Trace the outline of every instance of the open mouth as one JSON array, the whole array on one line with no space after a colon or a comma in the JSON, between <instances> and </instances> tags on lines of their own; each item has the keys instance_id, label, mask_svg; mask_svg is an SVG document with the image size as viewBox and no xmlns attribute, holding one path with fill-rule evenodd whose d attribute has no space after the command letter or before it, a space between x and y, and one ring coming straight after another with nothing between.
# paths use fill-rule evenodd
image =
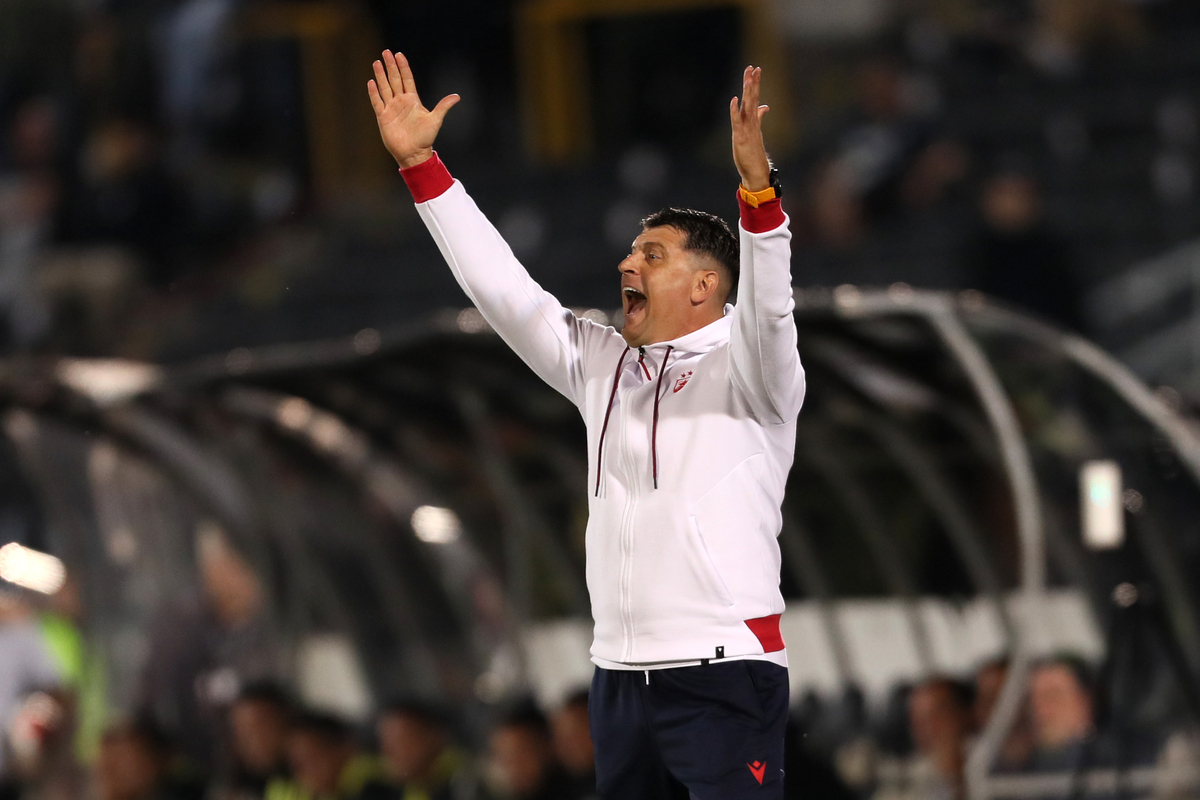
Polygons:
<instances>
[{"instance_id":1,"label":"open mouth","mask_svg":"<svg viewBox=\"0 0 1200 800\"><path fill-rule=\"evenodd\" d=\"M624 313L626 317L633 315L645 308L647 302L647 298L643 293L632 287L627 287L622 288L622 293L624 309Z\"/></svg>"}]
</instances>

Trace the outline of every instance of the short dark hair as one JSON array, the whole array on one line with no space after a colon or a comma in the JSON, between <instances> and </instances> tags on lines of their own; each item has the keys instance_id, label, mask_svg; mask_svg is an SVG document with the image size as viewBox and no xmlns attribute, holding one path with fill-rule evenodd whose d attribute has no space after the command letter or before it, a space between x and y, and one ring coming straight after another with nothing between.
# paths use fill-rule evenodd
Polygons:
<instances>
[{"instance_id":1,"label":"short dark hair","mask_svg":"<svg viewBox=\"0 0 1200 800\"><path fill-rule=\"evenodd\" d=\"M103 731L102 738L108 740L125 738L133 740L154 758L161 761L167 760L173 751L174 743L166 731L150 713L144 711L129 719L112 724Z\"/></svg>"},{"instance_id":2,"label":"short dark hair","mask_svg":"<svg viewBox=\"0 0 1200 800\"><path fill-rule=\"evenodd\" d=\"M355 736L354 728L350 724L340 717L323 711L306 710L297 714L292 721L292 732L297 733L306 733L317 737L327 743L333 745L349 744L354 742Z\"/></svg>"},{"instance_id":3,"label":"short dark hair","mask_svg":"<svg viewBox=\"0 0 1200 800\"><path fill-rule=\"evenodd\" d=\"M289 716L295 706L290 692L282 685L273 681L263 680L249 683L242 688L234 702L235 704L242 703L260 703L272 706L280 712Z\"/></svg>"},{"instance_id":4,"label":"short dark hair","mask_svg":"<svg viewBox=\"0 0 1200 800\"><path fill-rule=\"evenodd\" d=\"M1060 667L1066 669L1075 679L1083 691L1091 694L1095 687L1095 679L1092 669L1084 658L1076 653L1066 652L1060 652L1035 661L1030 670L1031 673L1044 668Z\"/></svg>"},{"instance_id":5,"label":"short dark hair","mask_svg":"<svg viewBox=\"0 0 1200 800\"><path fill-rule=\"evenodd\" d=\"M391 716L406 717L419 723L427 729L448 732L451 726L450 713L440 705L420 699L412 698L396 698L384 705L379 714L380 718Z\"/></svg>"},{"instance_id":6,"label":"short dark hair","mask_svg":"<svg viewBox=\"0 0 1200 800\"><path fill-rule=\"evenodd\" d=\"M726 299L732 298L736 290L740 272L739 243L737 238L723 219L714 215L693 209L665 208L641 220L643 229L662 227L672 227L684 235L684 249L711 257L723 268L729 281L726 293Z\"/></svg>"},{"instance_id":7,"label":"short dark hair","mask_svg":"<svg viewBox=\"0 0 1200 800\"><path fill-rule=\"evenodd\" d=\"M950 700L960 711L967 711L974 703L974 687L964 681L943 675L936 675L922 681L914 688L918 690L940 689L945 691Z\"/></svg>"},{"instance_id":8,"label":"short dark hair","mask_svg":"<svg viewBox=\"0 0 1200 800\"><path fill-rule=\"evenodd\" d=\"M551 735L551 729L548 720L532 698L525 698L517 701L508 707L501 715L495 728L516 728L523 729L540 738L549 739Z\"/></svg>"}]
</instances>

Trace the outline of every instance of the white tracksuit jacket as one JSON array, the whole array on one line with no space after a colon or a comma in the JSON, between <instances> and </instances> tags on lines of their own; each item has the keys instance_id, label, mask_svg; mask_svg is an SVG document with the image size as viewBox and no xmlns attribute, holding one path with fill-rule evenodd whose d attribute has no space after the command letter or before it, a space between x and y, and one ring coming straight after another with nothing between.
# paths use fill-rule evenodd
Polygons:
<instances>
[{"instance_id":1,"label":"white tracksuit jacket","mask_svg":"<svg viewBox=\"0 0 1200 800\"><path fill-rule=\"evenodd\" d=\"M608 668L647 669L721 658L785 658L777 621L785 605L779 589L781 505L794 452L795 424L806 387L797 347L790 273L790 232L778 201L755 210L743 203L740 229L741 269L737 306L727 306L724 318L676 340L630 350L617 330L575 316L529 276L497 231L436 157L403 173L423 219L462 288L489 323L536 374L578 406L586 424L589 460L589 519L586 535L586 574L594 623L593 662Z\"/></svg>"}]
</instances>

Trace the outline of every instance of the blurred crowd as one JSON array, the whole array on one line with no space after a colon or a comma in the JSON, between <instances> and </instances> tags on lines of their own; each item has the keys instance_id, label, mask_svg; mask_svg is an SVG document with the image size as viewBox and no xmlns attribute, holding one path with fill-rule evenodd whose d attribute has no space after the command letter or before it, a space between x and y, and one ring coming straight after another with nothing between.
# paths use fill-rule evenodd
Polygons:
<instances>
[{"instance_id":1,"label":"blurred crowd","mask_svg":"<svg viewBox=\"0 0 1200 800\"><path fill-rule=\"evenodd\" d=\"M0 768L0 798L16 800L390 800L585 800L596 796L594 758L588 723L588 693L582 688L546 709L527 699L488 705L481 715L438 701L405 696L382 705L367 723L306 706L285 682L234 677L227 700L209 702L208 711L172 725L149 699L132 715L113 715L96 699L96 677L74 623L78 598L68 585L48 602L33 604L26 595L6 590L0 597L0 716L5 722ZM840 697L805 694L793 706L786 751L787 797L833 800L960 800L967 796L966 759L995 712L1011 666L1006 659L984 662L969 680L939 675L895 688L883 708L872 711L859 690L847 689ZM1092 769L1158 766L1166 769L1199 766L1196 737L1159 728L1120 724L1101 701L1112 693L1082 659L1065 655L1041 659L1029 668L1019 707L996 749L992 773L1073 775ZM1195 785L1173 781L1165 770L1153 793L1159 799L1192 796ZM178 674L179 682L201 697L207 673Z\"/></svg>"},{"instance_id":2,"label":"blurred crowd","mask_svg":"<svg viewBox=\"0 0 1200 800\"><path fill-rule=\"evenodd\" d=\"M381 150L373 147L365 102L350 103L376 47L385 42L409 50L431 95L454 89L468 98L449 123L442 145L473 178L482 203L497 207L500 227L535 270L561 240L599 269L629 237L628 219L676 198L663 190L686 183L696 206L726 202L727 154L710 146L722 117L704 115L686 132L664 117L661 135L621 121L664 94L663 80L695 78L667 70L654 85L612 85L594 93L599 171L577 164L550 171L525 147L520 121L514 2L475 2L400 11L395 3L269 0L8 0L0 10L0 336L5 347L148 357L174 351L202 352L223 342L218 319L260 316L263 309L307 317L302 325L276 321L270 331L248 329L244 338L278 337L294 330L348 333L436 304L461 302L440 283L420 298L393 292L378 319L363 319L398 254L433 255L418 234L393 223L404 198ZM1087 183L1063 174L1103 172L1101 124L1059 99L1091 90L1140 90L1090 75L1090 66L1150 51L1146 44L1175 30L1147 19L1156 9L1188 6L1179 0L916 0L880 3L889 24L840 48L789 41L793 76L771 76L797 96L790 140L776 143L797 242L796 272L808 283L903 281L938 288L981 288L1071 327L1082 327L1079 293L1097 267L1086 230L1125 235L1100 218L1061 231L1063 215L1048 214L1046 193L1087 204ZM1168 95L1143 124L1158 155L1125 148L1147 191L1137 195L1114 183L1112 203L1161 202L1180 209L1193 199L1192 153L1197 130L1194 98L1164 87ZM1149 254L1194 230L1186 224L1177 230L1133 231L1119 247L1097 251L1114 260ZM612 305L616 297L585 272L555 278L571 304ZM619 83L632 54L618 46L633 28L596 49L599 69ZM715 86L666 87L703 109L726 88ZM725 32L711 57L737 74L740 44ZM988 97L1000 108L1032 108L1028 120L989 115ZM321 309L287 309L302 284ZM339 231L358 241L384 238L382 247L344 250ZM546 195L578 197L579 206L549 208ZM688 175L712 175L701 188L690 187Z\"/></svg>"}]
</instances>

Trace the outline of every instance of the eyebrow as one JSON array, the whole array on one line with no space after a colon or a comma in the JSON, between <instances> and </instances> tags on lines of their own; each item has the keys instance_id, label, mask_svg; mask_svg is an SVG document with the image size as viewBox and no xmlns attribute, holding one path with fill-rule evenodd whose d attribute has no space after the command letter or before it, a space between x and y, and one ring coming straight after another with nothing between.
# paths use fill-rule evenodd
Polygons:
<instances>
[{"instance_id":1,"label":"eyebrow","mask_svg":"<svg viewBox=\"0 0 1200 800\"><path fill-rule=\"evenodd\" d=\"M644 241L639 245L635 239L632 246L632 250L642 249L650 247L654 247L665 250L666 249L666 245L660 242L652 240Z\"/></svg>"}]
</instances>

